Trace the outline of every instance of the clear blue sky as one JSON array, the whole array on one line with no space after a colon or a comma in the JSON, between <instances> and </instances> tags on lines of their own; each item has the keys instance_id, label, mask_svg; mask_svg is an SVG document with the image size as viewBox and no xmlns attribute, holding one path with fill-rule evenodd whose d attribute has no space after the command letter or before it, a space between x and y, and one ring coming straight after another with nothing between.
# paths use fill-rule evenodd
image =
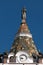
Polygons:
<instances>
[{"instance_id":1,"label":"clear blue sky","mask_svg":"<svg viewBox=\"0 0 43 65\"><path fill-rule=\"evenodd\" d=\"M33 36L33 41L34 39L35 44L39 50L43 53L43 0L0 0L0 53L1 53L7 50L9 51L11 47L14 40L15 35L18 30L19 27L21 22L21 9L25 6L27 10L27 22L30 30Z\"/></svg>"}]
</instances>

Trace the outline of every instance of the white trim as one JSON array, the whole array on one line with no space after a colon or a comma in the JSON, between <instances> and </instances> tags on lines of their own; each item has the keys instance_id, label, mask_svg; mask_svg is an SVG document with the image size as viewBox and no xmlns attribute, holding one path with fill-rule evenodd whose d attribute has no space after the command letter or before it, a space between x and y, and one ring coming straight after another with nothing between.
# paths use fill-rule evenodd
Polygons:
<instances>
[{"instance_id":1,"label":"white trim","mask_svg":"<svg viewBox=\"0 0 43 65\"><path fill-rule=\"evenodd\" d=\"M16 37L21 36L26 36L30 38L32 38L32 34L28 33L30 34L24 33L19 33L21 34L17 34Z\"/></svg>"}]
</instances>

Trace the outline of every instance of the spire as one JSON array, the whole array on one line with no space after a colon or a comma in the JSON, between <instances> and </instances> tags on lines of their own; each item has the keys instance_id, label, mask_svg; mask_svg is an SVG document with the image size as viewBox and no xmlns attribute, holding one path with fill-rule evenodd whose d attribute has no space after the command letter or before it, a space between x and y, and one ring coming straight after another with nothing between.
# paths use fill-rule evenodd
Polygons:
<instances>
[{"instance_id":1,"label":"spire","mask_svg":"<svg viewBox=\"0 0 43 65\"><path fill-rule=\"evenodd\" d=\"M22 21L20 27L18 31L18 33L30 33L30 31L26 22L26 8L23 8L21 11L21 17Z\"/></svg>"},{"instance_id":2,"label":"spire","mask_svg":"<svg viewBox=\"0 0 43 65\"><path fill-rule=\"evenodd\" d=\"M23 8L22 11L21 15L22 21L22 22L26 22L26 8Z\"/></svg>"},{"instance_id":3,"label":"spire","mask_svg":"<svg viewBox=\"0 0 43 65\"><path fill-rule=\"evenodd\" d=\"M11 49L12 52L17 53L19 51L24 51L28 52L28 53L31 57L33 53L38 54L38 52L36 46L35 46L33 41L32 34L31 34L27 24L26 21L26 9L24 7L22 10L22 14L21 12L22 16L21 14L22 22L18 31L15 38L12 46Z\"/></svg>"}]
</instances>

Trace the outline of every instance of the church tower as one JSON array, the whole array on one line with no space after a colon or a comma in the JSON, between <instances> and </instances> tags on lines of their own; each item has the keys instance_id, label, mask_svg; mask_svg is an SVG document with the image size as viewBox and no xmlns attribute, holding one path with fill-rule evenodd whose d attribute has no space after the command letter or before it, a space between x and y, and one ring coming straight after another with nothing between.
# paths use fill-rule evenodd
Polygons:
<instances>
[{"instance_id":1,"label":"church tower","mask_svg":"<svg viewBox=\"0 0 43 65\"><path fill-rule=\"evenodd\" d=\"M32 35L30 32L30 31L26 22L26 9L24 7L21 12L21 17L22 21L19 29L17 33L13 43L10 51L13 52L15 53L13 54L15 54L20 51L24 51L27 52L31 57L33 53L36 54L38 54L38 52L33 40Z\"/></svg>"}]
</instances>

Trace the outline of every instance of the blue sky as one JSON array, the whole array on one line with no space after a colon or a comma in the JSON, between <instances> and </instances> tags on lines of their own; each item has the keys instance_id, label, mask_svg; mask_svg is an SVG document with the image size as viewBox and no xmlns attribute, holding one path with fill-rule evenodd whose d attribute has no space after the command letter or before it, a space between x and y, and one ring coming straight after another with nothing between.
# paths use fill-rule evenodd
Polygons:
<instances>
[{"instance_id":1,"label":"blue sky","mask_svg":"<svg viewBox=\"0 0 43 65\"><path fill-rule=\"evenodd\" d=\"M34 41L36 46L38 49L39 50L43 53L43 0L0 0L0 53L4 52L5 51L9 51L11 47L14 40L15 35L17 32L19 27L22 20L21 19L21 9L25 6L27 10L27 23L32 34L33 38Z\"/></svg>"}]
</instances>

